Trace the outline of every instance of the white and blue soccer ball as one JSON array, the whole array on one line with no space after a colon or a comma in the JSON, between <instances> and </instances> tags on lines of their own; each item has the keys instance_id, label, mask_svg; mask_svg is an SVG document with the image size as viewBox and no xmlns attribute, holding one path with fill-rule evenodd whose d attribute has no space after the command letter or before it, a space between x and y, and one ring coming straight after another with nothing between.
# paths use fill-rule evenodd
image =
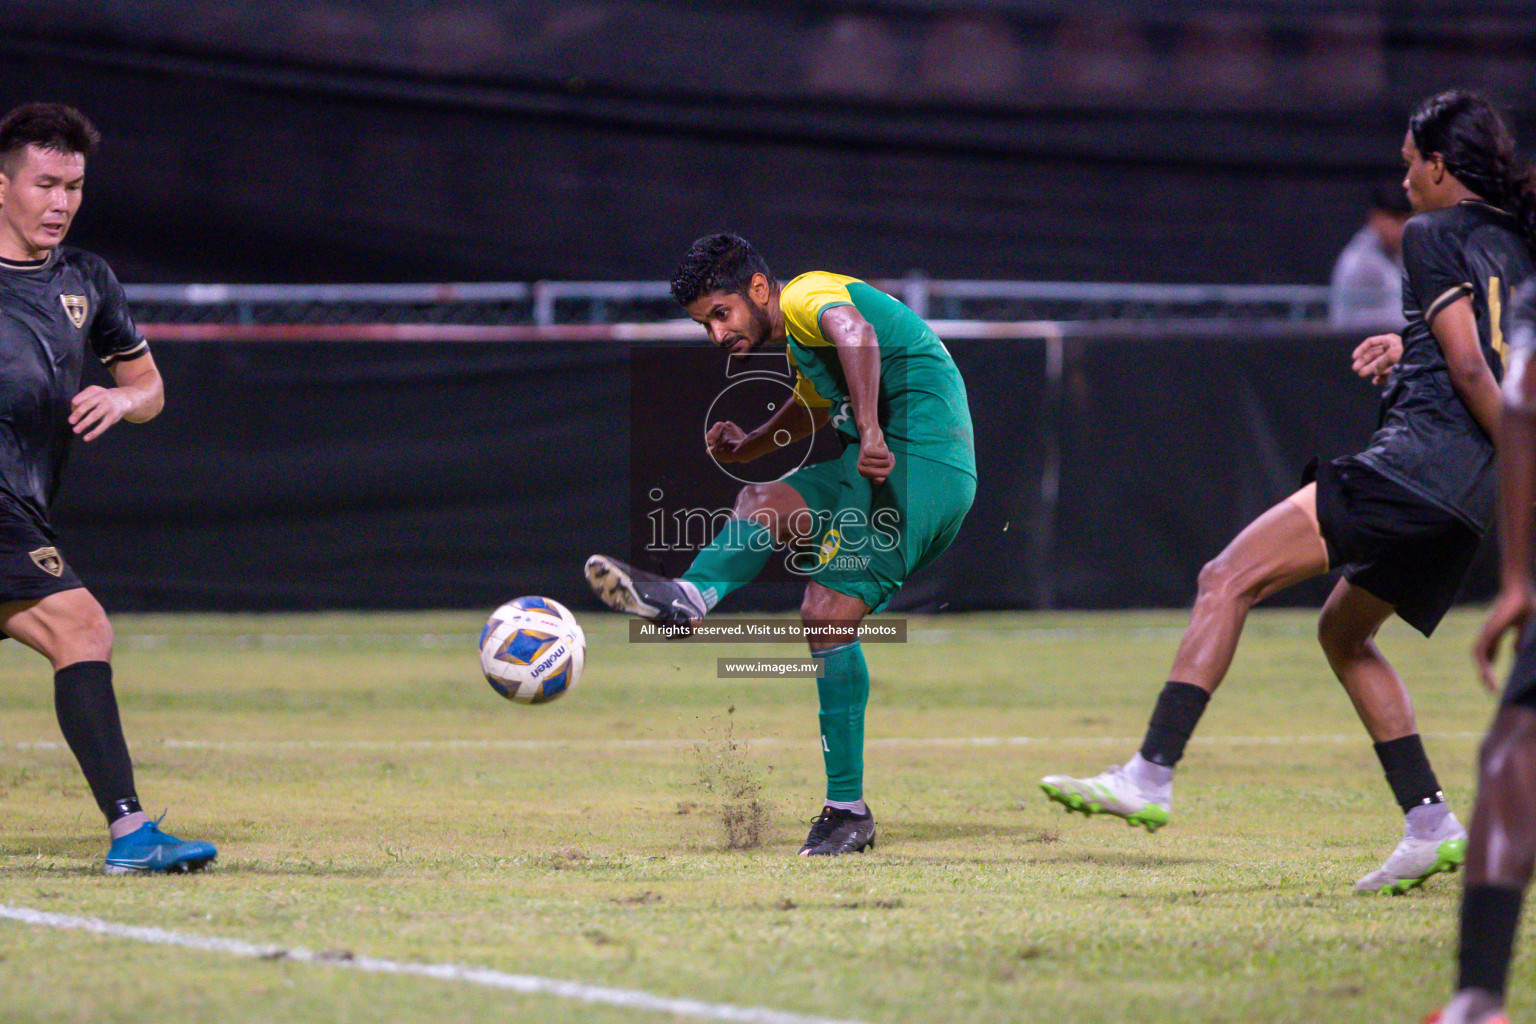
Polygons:
<instances>
[{"instance_id":1,"label":"white and blue soccer ball","mask_svg":"<svg viewBox=\"0 0 1536 1024\"><path fill-rule=\"evenodd\" d=\"M490 687L507 699L523 703L535 704L555 700L577 684L584 664L585 640L583 631L570 611L558 602L542 596L524 596L502 605L492 613L480 637L480 663Z\"/></svg>"}]
</instances>

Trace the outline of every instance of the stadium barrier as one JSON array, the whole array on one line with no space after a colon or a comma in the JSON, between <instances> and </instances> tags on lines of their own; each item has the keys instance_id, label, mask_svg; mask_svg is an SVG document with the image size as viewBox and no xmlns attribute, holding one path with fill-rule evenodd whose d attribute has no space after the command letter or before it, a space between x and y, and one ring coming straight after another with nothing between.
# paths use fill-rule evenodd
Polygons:
<instances>
[{"instance_id":1,"label":"stadium barrier","mask_svg":"<svg viewBox=\"0 0 1536 1024\"><path fill-rule=\"evenodd\" d=\"M159 323L289 324L432 323L547 326L572 323L650 323L678 318L666 281L539 281L487 283L313 285L128 285L127 293L140 321ZM902 278L872 280L872 284L898 296L921 316L958 320L1110 320L1231 319L1249 321L1309 322L1326 320L1328 291L1324 286L1117 283L936 279L914 270Z\"/></svg>"}]
</instances>

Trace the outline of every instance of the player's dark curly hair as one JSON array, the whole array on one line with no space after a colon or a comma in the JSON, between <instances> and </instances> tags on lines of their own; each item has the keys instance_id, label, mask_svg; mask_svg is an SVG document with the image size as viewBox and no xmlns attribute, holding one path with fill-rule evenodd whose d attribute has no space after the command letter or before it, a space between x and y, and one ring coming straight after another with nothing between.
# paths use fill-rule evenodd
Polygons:
<instances>
[{"instance_id":1,"label":"player's dark curly hair","mask_svg":"<svg viewBox=\"0 0 1536 1024\"><path fill-rule=\"evenodd\" d=\"M703 237L695 241L680 263L671 280L671 294L680 305L686 307L700 297L718 291L744 294L755 274L763 274L772 288L777 283L769 267L748 241L733 233L723 232Z\"/></svg>"},{"instance_id":2,"label":"player's dark curly hair","mask_svg":"<svg viewBox=\"0 0 1536 1024\"><path fill-rule=\"evenodd\" d=\"M1467 188L1490 203L1516 216L1522 236L1536 258L1536 174L1519 163L1513 135L1503 115L1484 97L1476 93L1453 90L1437 94L1422 102L1409 118L1409 130L1421 155L1440 154L1448 171Z\"/></svg>"},{"instance_id":3,"label":"player's dark curly hair","mask_svg":"<svg viewBox=\"0 0 1536 1024\"><path fill-rule=\"evenodd\" d=\"M16 159L29 144L46 151L61 153L79 153L87 157L94 156L100 141L99 132L86 116L72 107L56 103L36 102L15 107L0 119L0 171L9 174L13 172Z\"/></svg>"}]
</instances>

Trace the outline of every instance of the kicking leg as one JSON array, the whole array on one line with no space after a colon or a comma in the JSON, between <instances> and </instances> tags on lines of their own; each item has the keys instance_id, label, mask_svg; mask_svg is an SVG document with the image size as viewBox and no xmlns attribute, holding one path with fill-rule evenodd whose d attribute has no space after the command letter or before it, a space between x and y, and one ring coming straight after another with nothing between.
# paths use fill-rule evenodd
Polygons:
<instances>
[{"instance_id":1,"label":"kicking leg","mask_svg":"<svg viewBox=\"0 0 1536 1024\"><path fill-rule=\"evenodd\" d=\"M1340 580L1325 604L1318 625L1318 639L1330 665L1347 692L1371 738L1392 792L1406 816L1404 837L1380 868L1359 879L1355 886L1357 892L1399 894L1421 885L1433 874L1457 869L1463 859L1467 834L1447 806L1419 735L1411 699L1398 675L1373 641L1381 625L1394 613L1391 605L1347 581Z\"/></svg>"},{"instance_id":2,"label":"kicking leg","mask_svg":"<svg viewBox=\"0 0 1536 1024\"><path fill-rule=\"evenodd\" d=\"M823 811L812 823L811 830L799 853L803 856L838 855L874 847L876 838L874 818L862 796L865 713L869 695L869 675L861 646L857 638L857 625L870 610L864 601L813 582L808 584L801 610L802 623L811 631L810 654L824 662L823 676L817 679L822 746L827 782Z\"/></svg>"},{"instance_id":3,"label":"kicking leg","mask_svg":"<svg viewBox=\"0 0 1536 1024\"><path fill-rule=\"evenodd\" d=\"M802 495L792 486L782 481L745 486L738 494L733 511L734 516L707 547L701 550L681 579L697 589L706 610L710 610L729 593L751 581L761 572L776 546L802 542L814 533L815 519Z\"/></svg>"},{"instance_id":4,"label":"kicking leg","mask_svg":"<svg viewBox=\"0 0 1536 1024\"><path fill-rule=\"evenodd\" d=\"M1168 821L1173 773L1213 691L1218 687L1230 666L1247 613L1257 602L1284 588L1327 571L1327 550L1317 525L1315 485L1310 484L1253 520L1200 574L1196 600L1168 679L1154 707L1141 750L1130 761L1087 780L1056 774L1040 781L1047 798L1088 815L1107 812L1154 832Z\"/></svg>"},{"instance_id":5,"label":"kicking leg","mask_svg":"<svg viewBox=\"0 0 1536 1024\"><path fill-rule=\"evenodd\" d=\"M584 572L595 593L608 607L662 622L698 622L727 595L757 577L778 545L801 542L814 532L815 518L798 490L782 481L745 486L738 494L732 516L708 545L701 549L687 571L675 580L634 568L621 561L602 555L593 555L587 561Z\"/></svg>"}]
</instances>

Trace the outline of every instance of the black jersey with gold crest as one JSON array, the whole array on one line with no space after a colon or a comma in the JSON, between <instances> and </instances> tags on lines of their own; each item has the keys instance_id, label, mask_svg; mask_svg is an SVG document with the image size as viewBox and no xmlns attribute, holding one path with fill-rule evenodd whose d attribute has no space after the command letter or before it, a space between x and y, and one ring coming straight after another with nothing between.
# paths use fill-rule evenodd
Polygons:
<instances>
[{"instance_id":1,"label":"black jersey with gold crest","mask_svg":"<svg viewBox=\"0 0 1536 1024\"><path fill-rule=\"evenodd\" d=\"M1381 423L1359 461L1484 533L1493 517L1496 487L1493 445L1454 388L1442 348L1430 330L1436 316L1461 297L1470 299L1485 358L1496 378L1501 377L1513 290L1532 275L1533 266L1528 247L1513 216L1484 202L1466 201L1449 208L1421 213L1409 220L1403 233L1404 309L1403 353L1385 394Z\"/></svg>"},{"instance_id":2,"label":"black jersey with gold crest","mask_svg":"<svg viewBox=\"0 0 1536 1024\"><path fill-rule=\"evenodd\" d=\"M59 246L44 260L27 263L0 260L0 514L22 515L49 534L48 513L74 435L68 422L72 399L79 390L87 350L104 365L145 354L149 348L131 318L123 289L103 259L78 249Z\"/></svg>"}]
</instances>

